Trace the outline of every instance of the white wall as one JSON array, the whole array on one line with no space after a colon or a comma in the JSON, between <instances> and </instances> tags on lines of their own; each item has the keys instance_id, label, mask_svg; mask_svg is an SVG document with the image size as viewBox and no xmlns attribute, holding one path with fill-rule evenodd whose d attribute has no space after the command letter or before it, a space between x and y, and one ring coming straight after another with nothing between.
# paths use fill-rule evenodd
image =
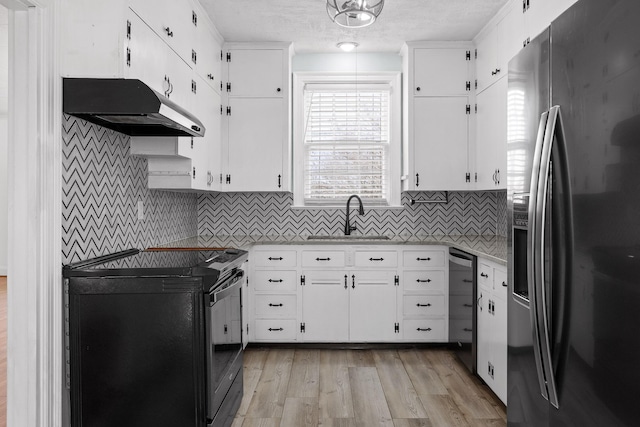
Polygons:
<instances>
[{"instance_id":1,"label":"white wall","mask_svg":"<svg viewBox=\"0 0 640 427\"><path fill-rule=\"evenodd\" d=\"M8 245L7 214L7 141L8 85L8 15L7 10L4 6L0 6L0 275L7 275L7 255Z\"/></svg>"},{"instance_id":2,"label":"white wall","mask_svg":"<svg viewBox=\"0 0 640 427\"><path fill-rule=\"evenodd\" d=\"M293 57L292 62L292 72L311 71L324 71L345 72L354 71L356 64L358 72L363 71L376 71L380 72L393 71L402 71L402 59L399 54L387 53L358 53L354 51L349 53L321 54L298 54Z\"/></svg>"}]
</instances>

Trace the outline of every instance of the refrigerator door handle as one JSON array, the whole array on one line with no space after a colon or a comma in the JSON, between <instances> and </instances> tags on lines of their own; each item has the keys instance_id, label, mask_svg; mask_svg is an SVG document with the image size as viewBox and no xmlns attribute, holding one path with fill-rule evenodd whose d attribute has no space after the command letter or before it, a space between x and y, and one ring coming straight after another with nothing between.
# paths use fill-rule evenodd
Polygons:
<instances>
[{"instance_id":1,"label":"refrigerator door handle","mask_svg":"<svg viewBox=\"0 0 640 427\"><path fill-rule=\"evenodd\" d=\"M543 366L546 373L546 385L549 402L557 409L559 404L551 351L551 342L550 307L547 307L547 297L544 282L546 273L545 269L544 248L546 247L545 234L547 219L547 205L553 144L556 136L564 143L564 138L561 126L560 106L553 106L549 112L542 151L538 180L536 200L537 204L536 215L537 232L535 237L537 244L534 254L535 258L534 263L537 284L536 293L537 304L535 308L538 312L539 328L541 333L540 340L540 348ZM550 289L559 284L551 283Z\"/></svg>"},{"instance_id":2,"label":"refrigerator door handle","mask_svg":"<svg viewBox=\"0 0 640 427\"><path fill-rule=\"evenodd\" d=\"M539 258L536 253L539 247L539 228L540 228L538 212L538 188L540 172L541 160L549 114L548 110L541 115L537 134L535 147L530 185L528 213L529 218L527 240L527 276L530 316L531 322L533 350L540 390L542 396L547 400L549 397L547 392L545 367L542 360L540 329L539 326L538 293L537 289L542 285L538 282L539 278L537 264Z\"/></svg>"}]
</instances>

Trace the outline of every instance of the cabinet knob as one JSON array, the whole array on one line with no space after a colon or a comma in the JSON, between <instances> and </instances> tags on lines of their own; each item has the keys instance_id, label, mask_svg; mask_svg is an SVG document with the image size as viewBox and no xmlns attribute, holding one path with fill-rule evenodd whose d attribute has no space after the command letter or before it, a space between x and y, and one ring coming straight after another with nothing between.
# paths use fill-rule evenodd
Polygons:
<instances>
[{"instance_id":1,"label":"cabinet knob","mask_svg":"<svg viewBox=\"0 0 640 427\"><path fill-rule=\"evenodd\" d=\"M210 80L214 80L214 76L212 74L208 74L207 76Z\"/></svg>"},{"instance_id":2,"label":"cabinet knob","mask_svg":"<svg viewBox=\"0 0 640 427\"><path fill-rule=\"evenodd\" d=\"M489 274L484 273L481 273L481 277L486 278L490 277L487 275Z\"/></svg>"},{"instance_id":3,"label":"cabinet knob","mask_svg":"<svg viewBox=\"0 0 640 427\"><path fill-rule=\"evenodd\" d=\"M277 88L277 92L281 92L281 88Z\"/></svg>"},{"instance_id":4,"label":"cabinet knob","mask_svg":"<svg viewBox=\"0 0 640 427\"><path fill-rule=\"evenodd\" d=\"M173 37L173 31L169 28L171 27L165 27L164 30L166 33L168 37Z\"/></svg>"},{"instance_id":5,"label":"cabinet knob","mask_svg":"<svg viewBox=\"0 0 640 427\"><path fill-rule=\"evenodd\" d=\"M421 89L420 87L417 87L416 90L417 91L419 92Z\"/></svg>"}]
</instances>

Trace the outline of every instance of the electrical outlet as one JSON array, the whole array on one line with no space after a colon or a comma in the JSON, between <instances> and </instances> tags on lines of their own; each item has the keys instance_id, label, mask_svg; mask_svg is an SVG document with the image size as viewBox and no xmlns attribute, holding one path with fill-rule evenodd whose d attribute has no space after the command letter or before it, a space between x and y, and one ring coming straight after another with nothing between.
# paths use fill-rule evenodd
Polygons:
<instances>
[{"instance_id":1,"label":"electrical outlet","mask_svg":"<svg viewBox=\"0 0 640 427\"><path fill-rule=\"evenodd\" d=\"M140 220L144 220L144 207L143 200L142 202L141 200L137 202L137 219Z\"/></svg>"}]
</instances>

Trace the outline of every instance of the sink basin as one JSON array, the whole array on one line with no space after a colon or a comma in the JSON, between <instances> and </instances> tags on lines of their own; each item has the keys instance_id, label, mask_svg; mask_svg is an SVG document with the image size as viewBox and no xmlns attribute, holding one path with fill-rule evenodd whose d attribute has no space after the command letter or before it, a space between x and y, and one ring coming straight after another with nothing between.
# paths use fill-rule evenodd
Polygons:
<instances>
[{"instance_id":1,"label":"sink basin","mask_svg":"<svg viewBox=\"0 0 640 427\"><path fill-rule=\"evenodd\" d=\"M306 238L309 240L389 240L389 236L379 235L310 235Z\"/></svg>"}]
</instances>

